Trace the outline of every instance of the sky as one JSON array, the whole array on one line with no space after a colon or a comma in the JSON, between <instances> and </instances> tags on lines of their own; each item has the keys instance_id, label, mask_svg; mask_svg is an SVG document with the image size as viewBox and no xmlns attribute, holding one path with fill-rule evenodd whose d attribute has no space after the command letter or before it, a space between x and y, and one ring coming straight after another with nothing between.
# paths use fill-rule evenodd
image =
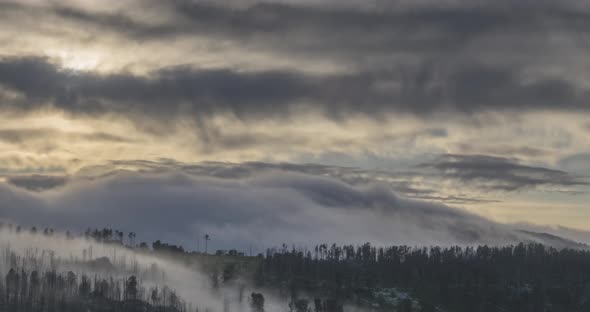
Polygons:
<instances>
[{"instance_id":1,"label":"sky","mask_svg":"<svg viewBox=\"0 0 590 312\"><path fill-rule=\"evenodd\" d=\"M194 248L196 238L208 233L219 248L311 243L316 241L427 244L511 242L520 238L519 229L545 231L590 243L590 220L590 63L586 60L590 45L590 4L584 1L345 0L284 0L168 1L0 0L0 218L8 222L81 229L106 226L136 231L147 240L161 237Z\"/></svg>"}]
</instances>

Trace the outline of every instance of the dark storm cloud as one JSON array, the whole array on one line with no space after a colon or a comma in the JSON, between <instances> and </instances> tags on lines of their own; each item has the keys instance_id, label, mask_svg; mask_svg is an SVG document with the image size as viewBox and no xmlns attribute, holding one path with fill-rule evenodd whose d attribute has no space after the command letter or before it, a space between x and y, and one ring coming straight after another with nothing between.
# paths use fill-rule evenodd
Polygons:
<instances>
[{"instance_id":1,"label":"dark storm cloud","mask_svg":"<svg viewBox=\"0 0 590 312\"><path fill-rule=\"evenodd\" d=\"M469 113L485 110L560 109L586 110L587 105L581 103L587 98L586 91L576 89L565 81L553 80L543 80L522 84L510 69L502 69L479 66L468 67L449 73L442 80L437 68L429 65L408 77L399 73L389 72L340 75L310 75L288 71L242 72L228 70L197 70L185 65L157 70L149 77L124 74L101 75L89 72L76 72L63 70L41 58L5 58L0 61L0 84L22 94L26 99L13 101L12 108L23 110L51 105L72 113L92 114L97 113L144 114L157 118L172 117L181 114L195 118L217 113L232 113L239 117L276 116L286 115L295 108L305 107L335 118L342 118L352 114L362 114L377 118L388 112L408 112L422 115L440 111L459 111ZM399 87L382 89L377 86L381 83L398 83ZM3 102L4 107L11 105L11 101Z\"/></svg>"},{"instance_id":2,"label":"dark storm cloud","mask_svg":"<svg viewBox=\"0 0 590 312\"><path fill-rule=\"evenodd\" d=\"M529 188L548 186L567 187L586 186L590 184L586 179L564 171L542 167L531 166L520 164L518 160L506 158L482 155L444 155L433 161L420 164L417 168L426 169L431 169L435 171L444 179L452 179L461 181L476 188L501 191L516 191Z\"/></svg>"}]
</instances>

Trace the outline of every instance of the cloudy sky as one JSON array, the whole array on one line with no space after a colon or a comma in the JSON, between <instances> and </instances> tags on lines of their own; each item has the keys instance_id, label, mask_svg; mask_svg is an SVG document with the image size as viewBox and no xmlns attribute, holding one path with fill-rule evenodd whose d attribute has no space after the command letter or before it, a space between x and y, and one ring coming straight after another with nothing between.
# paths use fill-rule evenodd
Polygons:
<instances>
[{"instance_id":1,"label":"cloudy sky","mask_svg":"<svg viewBox=\"0 0 590 312\"><path fill-rule=\"evenodd\" d=\"M250 241L306 243L314 239L420 243L429 242L511 240L515 234L503 231L504 226L549 226L574 233L590 229L590 61L590 6L586 1L340 0L269 0L166 1L0 0L0 218L13 222L64 227L110 226L157 234L186 243L191 236L213 233L222 247Z\"/></svg>"}]
</instances>

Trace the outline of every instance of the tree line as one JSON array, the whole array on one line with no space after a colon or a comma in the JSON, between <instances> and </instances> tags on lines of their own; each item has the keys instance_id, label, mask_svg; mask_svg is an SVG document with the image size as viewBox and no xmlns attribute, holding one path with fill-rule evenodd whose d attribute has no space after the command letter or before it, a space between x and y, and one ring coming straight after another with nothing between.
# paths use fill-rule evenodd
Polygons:
<instances>
[{"instance_id":1,"label":"tree line","mask_svg":"<svg viewBox=\"0 0 590 312\"><path fill-rule=\"evenodd\" d=\"M405 246L377 247L367 243L360 246L346 245L342 246L321 244L310 250L283 247L268 249L254 276L256 283L283 287L296 302L299 293L323 294L341 301L346 301L361 305L371 303L384 309L392 309L385 304L379 305L375 294L378 289L403 289L420 302L415 305L405 303L402 311L503 311L590 311L590 251L581 249L558 249L538 244L522 244L506 246L448 247L432 247L424 248ZM328 311L320 303L312 311Z\"/></svg>"},{"instance_id":2,"label":"tree line","mask_svg":"<svg viewBox=\"0 0 590 312\"><path fill-rule=\"evenodd\" d=\"M525 243L507 246L453 246L449 247L375 246L367 243L362 245L318 245L313 248L289 248L285 245L278 248L271 248L256 257L254 272L238 272L252 278L254 283L262 289L276 289L289 299L288 310L299 312L341 312L346 303L362 306L374 311L459 311L525 311L590 311L590 251L586 249L559 249L539 244ZM83 237L105 243L123 243L123 237L135 239L135 233L125 235L121 232L108 229L95 229L84 232ZM229 266L223 270L223 282L237 273L231 261L238 261L243 254L235 250L216 252L217 256L228 256ZM151 245L153 251L187 255L183 259L189 259L191 254L181 246L154 241ZM260 293L253 293L249 299L253 311L264 311L264 296ZM122 281L115 296L106 298L113 302L126 302ZM27 299L21 295L17 301L11 292L12 296L2 296L2 304L19 304ZM32 228L30 232L45 235L53 235L53 229L37 230ZM154 305L145 289L140 297L148 304ZM14 267L22 260L7 258L5 262ZM139 247L149 252L148 244L142 243ZM93 259L91 249L83 259ZM393 294L395 300L389 300L386 294ZM217 281L219 276L214 272L212 280ZM11 231L25 231L18 226ZM21 271L16 270L12 273L23 276ZM31 271L27 286L31 285ZM97 289L93 279L93 293ZM22 293L34 295L35 291ZM60 302L59 295L53 302ZM7 278L3 287L9 285ZM46 297L43 302L48 307ZM78 295L85 295L78 290Z\"/></svg>"},{"instance_id":3,"label":"tree line","mask_svg":"<svg viewBox=\"0 0 590 312\"><path fill-rule=\"evenodd\" d=\"M90 277L85 274L78 276L73 272L58 273L54 271L39 272L35 270L28 272L21 270L10 269L4 280L0 282L0 311L19 312L59 312L98 311L109 312L113 311L138 312L158 312L162 311L173 312L185 312L194 311L172 290L165 286L161 288L155 287L146 288L142 285L140 280L133 275L126 278L102 277L97 275Z\"/></svg>"}]
</instances>

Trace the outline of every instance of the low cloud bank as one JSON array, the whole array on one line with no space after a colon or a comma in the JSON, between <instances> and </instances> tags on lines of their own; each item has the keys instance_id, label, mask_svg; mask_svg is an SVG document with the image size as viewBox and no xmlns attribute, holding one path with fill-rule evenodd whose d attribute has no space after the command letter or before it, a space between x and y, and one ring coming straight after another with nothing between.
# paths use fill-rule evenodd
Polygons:
<instances>
[{"instance_id":1,"label":"low cloud bank","mask_svg":"<svg viewBox=\"0 0 590 312\"><path fill-rule=\"evenodd\" d=\"M330 178L301 173L266 171L241 178L227 179L168 170L155 172L118 172L99 177L71 178L64 186L41 192L35 192L9 184L0 185L0 217L6 221L25 225L52 226L57 228L82 230L89 227L107 227L140 233L138 240L152 241L158 239L182 244L188 249L196 249L196 238L208 233L211 237L210 250L220 248L236 248L247 252L251 245L254 252L261 252L264 248L284 243L289 245L306 246L324 242L350 244L369 242L376 244L444 245L455 244L504 244L541 239L516 230L515 226L497 223L471 213L444 205L408 199L398 196L384 185L355 186Z\"/></svg>"}]
</instances>

